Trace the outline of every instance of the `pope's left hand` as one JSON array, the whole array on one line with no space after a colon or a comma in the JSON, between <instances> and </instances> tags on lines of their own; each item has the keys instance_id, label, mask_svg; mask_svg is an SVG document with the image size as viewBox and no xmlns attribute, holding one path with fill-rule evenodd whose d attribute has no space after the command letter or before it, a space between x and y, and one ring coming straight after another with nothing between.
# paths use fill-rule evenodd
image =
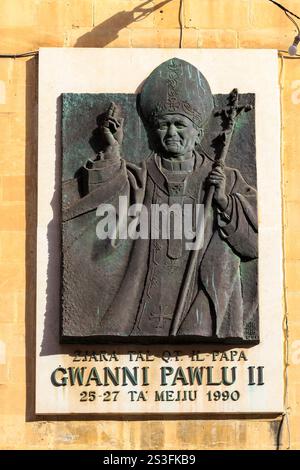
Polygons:
<instances>
[{"instance_id":1,"label":"pope's left hand","mask_svg":"<svg viewBox=\"0 0 300 470\"><path fill-rule=\"evenodd\" d=\"M224 211L228 204L229 199L226 193L226 176L224 171L222 167L218 166L212 170L208 176L207 183L216 187L215 188L213 199L216 204L220 210Z\"/></svg>"}]
</instances>

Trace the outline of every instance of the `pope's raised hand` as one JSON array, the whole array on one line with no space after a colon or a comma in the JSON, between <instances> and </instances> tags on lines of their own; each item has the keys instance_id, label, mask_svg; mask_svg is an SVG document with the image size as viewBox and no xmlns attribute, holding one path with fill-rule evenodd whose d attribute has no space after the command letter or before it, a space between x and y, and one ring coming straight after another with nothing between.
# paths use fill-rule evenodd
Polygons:
<instances>
[{"instance_id":1,"label":"pope's raised hand","mask_svg":"<svg viewBox=\"0 0 300 470\"><path fill-rule=\"evenodd\" d=\"M123 139L123 126L124 120L121 116L121 109L118 105L113 102L112 101L107 111L107 113L102 125L101 124L100 130L102 135L104 146L104 159L120 158L120 152Z\"/></svg>"}]
</instances>

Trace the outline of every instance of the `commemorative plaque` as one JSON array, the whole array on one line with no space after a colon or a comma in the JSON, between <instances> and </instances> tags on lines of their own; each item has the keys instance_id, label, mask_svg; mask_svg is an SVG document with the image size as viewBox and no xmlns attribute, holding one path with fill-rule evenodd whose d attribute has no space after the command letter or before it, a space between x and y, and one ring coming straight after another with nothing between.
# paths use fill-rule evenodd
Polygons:
<instances>
[{"instance_id":1,"label":"commemorative plaque","mask_svg":"<svg viewBox=\"0 0 300 470\"><path fill-rule=\"evenodd\" d=\"M251 412L274 413L282 411L282 343L281 320L282 306L279 105L275 51L239 51L147 50L147 64L142 61L144 50L71 50L43 49L40 62L39 126L39 219L37 325L37 413L190 413Z\"/></svg>"}]
</instances>

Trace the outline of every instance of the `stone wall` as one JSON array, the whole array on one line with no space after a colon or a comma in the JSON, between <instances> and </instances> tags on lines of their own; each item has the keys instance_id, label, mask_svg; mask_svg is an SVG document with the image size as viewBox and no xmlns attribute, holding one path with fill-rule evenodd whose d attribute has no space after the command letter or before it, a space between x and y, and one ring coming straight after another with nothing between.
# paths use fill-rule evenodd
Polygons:
<instances>
[{"instance_id":1,"label":"stone wall","mask_svg":"<svg viewBox=\"0 0 300 470\"><path fill-rule=\"evenodd\" d=\"M300 158L297 151L300 146L300 60L279 59L280 81L282 96L282 176L284 231L286 319L283 323L286 339L286 406L288 419L270 417L262 419L258 416L231 416L220 418L182 419L178 416L164 421L152 419L111 419L47 417L34 417L35 266L36 244L37 136L37 86L38 58L10 59L0 58L0 65L0 343L0 448L103 449L170 449L174 448L191 449L249 449L300 448L300 366L300 318L297 313L300 306ZM0 0L0 54L20 53L44 47L178 47L180 34L178 18L179 0L65 0ZM183 0L183 47L202 48L264 48L287 49L295 34L295 28L282 12L267 0ZM300 15L300 0L282 0L285 6Z\"/></svg>"}]
</instances>

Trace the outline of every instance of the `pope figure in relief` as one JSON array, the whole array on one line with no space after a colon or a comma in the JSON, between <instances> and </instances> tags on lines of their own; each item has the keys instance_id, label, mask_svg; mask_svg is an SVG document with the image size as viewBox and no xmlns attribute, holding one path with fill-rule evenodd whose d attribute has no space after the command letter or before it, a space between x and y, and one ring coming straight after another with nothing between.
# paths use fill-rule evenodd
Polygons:
<instances>
[{"instance_id":1,"label":"pope figure in relief","mask_svg":"<svg viewBox=\"0 0 300 470\"><path fill-rule=\"evenodd\" d=\"M238 169L215 165L206 154L197 150L214 107L214 101L208 82L198 69L183 60L171 59L157 67L144 83L139 98L139 110L146 128L151 149L151 155L139 166L129 162L122 155L123 121L117 105L111 104L100 130L105 147L95 160L87 162L79 182L85 189L84 194L76 192L76 180L64 182L63 190L74 194L67 206L63 207L63 242L62 337L66 339L74 337L97 338L140 338L158 340L169 336L190 260L190 253L183 240L173 238L121 240L117 248L113 248L109 242L97 239L96 232L97 217L96 212L100 204L109 203L118 207L119 196L126 196L129 204L141 203L150 210L152 204L180 204L205 204L209 188L214 187L212 206L205 225L203 245L197 256L175 336L195 341L228 341L238 342L258 340L257 262L258 254L256 192L245 180Z\"/></svg>"}]
</instances>

